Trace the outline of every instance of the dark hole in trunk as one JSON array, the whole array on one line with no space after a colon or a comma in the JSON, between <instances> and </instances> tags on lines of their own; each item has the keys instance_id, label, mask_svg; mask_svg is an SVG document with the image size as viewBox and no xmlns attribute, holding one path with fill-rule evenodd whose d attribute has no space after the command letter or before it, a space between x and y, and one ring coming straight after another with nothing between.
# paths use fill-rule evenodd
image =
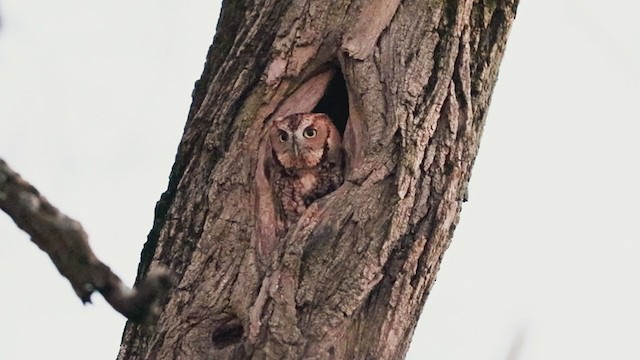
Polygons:
<instances>
[{"instance_id":1,"label":"dark hole in trunk","mask_svg":"<svg viewBox=\"0 0 640 360\"><path fill-rule=\"evenodd\" d=\"M345 81L342 73L338 67L336 70L324 94L315 107L312 112L317 113L325 113L331 118L338 129L343 136L349 116L348 94Z\"/></svg>"},{"instance_id":2,"label":"dark hole in trunk","mask_svg":"<svg viewBox=\"0 0 640 360\"><path fill-rule=\"evenodd\" d=\"M213 331L211 339L214 347L218 349L222 349L235 344L241 340L243 333L243 328L241 324L238 319L232 319L215 330Z\"/></svg>"}]
</instances>

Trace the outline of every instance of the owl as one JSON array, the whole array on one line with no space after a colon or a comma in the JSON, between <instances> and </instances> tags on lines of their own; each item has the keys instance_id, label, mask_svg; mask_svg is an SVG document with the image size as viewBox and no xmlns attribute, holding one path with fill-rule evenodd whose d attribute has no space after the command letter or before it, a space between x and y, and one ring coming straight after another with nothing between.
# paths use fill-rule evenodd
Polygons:
<instances>
[{"instance_id":1,"label":"owl","mask_svg":"<svg viewBox=\"0 0 640 360\"><path fill-rule=\"evenodd\" d=\"M335 190L344 182L344 164L345 158L340 135L332 121L326 114L312 113L300 113L279 118L273 121L268 134L271 150L270 159L267 163L270 184L273 190L274 199L284 216L287 227L296 222L308 206L316 200Z\"/></svg>"}]
</instances>

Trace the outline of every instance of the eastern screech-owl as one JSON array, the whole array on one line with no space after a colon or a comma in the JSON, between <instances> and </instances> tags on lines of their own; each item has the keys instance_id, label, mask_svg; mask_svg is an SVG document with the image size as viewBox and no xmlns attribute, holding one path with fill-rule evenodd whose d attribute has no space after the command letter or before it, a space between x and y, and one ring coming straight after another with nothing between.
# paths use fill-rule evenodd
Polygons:
<instances>
[{"instance_id":1,"label":"eastern screech-owl","mask_svg":"<svg viewBox=\"0 0 640 360\"><path fill-rule=\"evenodd\" d=\"M275 201L280 203L282 212L285 216L287 227L296 221L310 204L317 199L335 190L344 182L344 153L339 132L326 114L310 113L299 113L276 119L269 130L269 139L272 151L268 171Z\"/></svg>"}]
</instances>

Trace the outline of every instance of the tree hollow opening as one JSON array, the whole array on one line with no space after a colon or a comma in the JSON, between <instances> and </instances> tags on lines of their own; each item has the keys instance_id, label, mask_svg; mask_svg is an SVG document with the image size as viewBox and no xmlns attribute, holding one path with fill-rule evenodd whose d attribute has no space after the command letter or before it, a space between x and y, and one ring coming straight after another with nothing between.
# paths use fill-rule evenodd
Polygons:
<instances>
[{"instance_id":1,"label":"tree hollow opening","mask_svg":"<svg viewBox=\"0 0 640 360\"><path fill-rule=\"evenodd\" d=\"M218 349L222 349L240 342L244 331L243 326L237 318L234 318L225 323L213 331L211 337L212 342L214 347Z\"/></svg>"},{"instance_id":2,"label":"tree hollow opening","mask_svg":"<svg viewBox=\"0 0 640 360\"><path fill-rule=\"evenodd\" d=\"M348 93L344 77L339 67L336 67L335 71L324 93L321 98L311 112L318 113L325 113L331 118L342 136L344 134L349 115L349 104Z\"/></svg>"}]
</instances>

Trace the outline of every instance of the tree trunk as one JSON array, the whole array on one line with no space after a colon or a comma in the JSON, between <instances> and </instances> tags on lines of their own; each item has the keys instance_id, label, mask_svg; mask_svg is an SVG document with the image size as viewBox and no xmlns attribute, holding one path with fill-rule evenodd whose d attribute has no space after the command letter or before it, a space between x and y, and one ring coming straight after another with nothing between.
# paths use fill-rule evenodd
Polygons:
<instances>
[{"instance_id":1,"label":"tree trunk","mask_svg":"<svg viewBox=\"0 0 640 360\"><path fill-rule=\"evenodd\" d=\"M510 25L514 19L518 0L400 0L278 1L226 0L223 5L217 31L201 79L196 83L192 104L167 190L158 203L154 226L143 251L138 278L160 264L171 268L178 280L155 323L144 325L127 324L118 359L402 359L458 220ZM285 236L277 231L276 212L264 169L264 130L275 117L300 112L327 112L342 132L348 157L345 183L334 192L314 202Z\"/></svg>"}]
</instances>

